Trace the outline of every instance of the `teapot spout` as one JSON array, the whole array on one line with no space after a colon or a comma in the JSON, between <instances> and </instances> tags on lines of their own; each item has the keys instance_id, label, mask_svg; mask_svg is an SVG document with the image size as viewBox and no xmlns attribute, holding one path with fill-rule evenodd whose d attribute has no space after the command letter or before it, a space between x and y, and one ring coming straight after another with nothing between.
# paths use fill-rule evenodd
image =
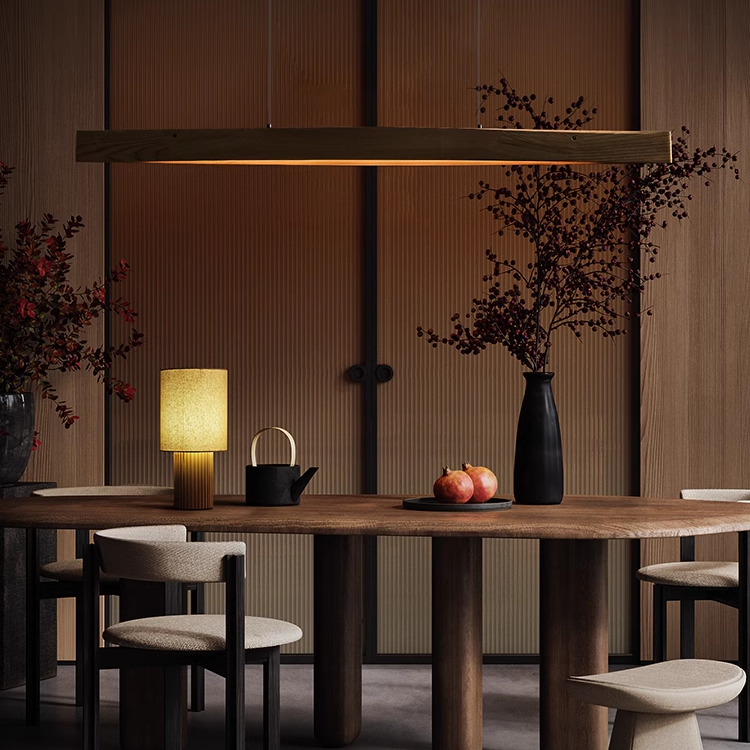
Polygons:
<instances>
[{"instance_id":1,"label":"teapot spout","mask_svg":"<svg viewBox=\"0 0 750 750\"><path fill-rule=\"evenodd\" d=\"M310 467L295 481L290 490L290 493L294 502L296 503L309 482L317 471L319 467Z\"/></svg>"}]
</instances>

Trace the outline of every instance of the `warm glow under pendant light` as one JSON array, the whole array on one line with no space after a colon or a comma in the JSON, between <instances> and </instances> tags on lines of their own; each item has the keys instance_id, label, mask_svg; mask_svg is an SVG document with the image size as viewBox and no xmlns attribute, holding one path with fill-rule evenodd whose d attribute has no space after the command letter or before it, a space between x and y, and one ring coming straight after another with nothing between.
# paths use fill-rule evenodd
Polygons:
<instances>
[{"instance_id":1,"label":"warm glow under pendant light","mask_svg":"<svg viewBox=\"0 0 750 750\"><path fill-rule=\"evenodd\" d=\"M82 131L77 132L76 159L80 162L148 162L210 164L275 165L426 166L471 165L625 163L671 162L671 133L667 131L590 131L471 128L348 127L344 128L289 128L186 130Z\"/></svg>"},{"instance_id":2,"label":"warm glow under pendant light","mask_svg":"<svg viewBox=\"0 0 750 750\"><path fill-rule=\"evenodd\" d=\"M228 372L221 369L167 369L160 372L160 450L174 452L174 506L181 509L199 510L212 508L214 497L214 451L227 451L228 415Z\"/></svg>"}]
</instances>

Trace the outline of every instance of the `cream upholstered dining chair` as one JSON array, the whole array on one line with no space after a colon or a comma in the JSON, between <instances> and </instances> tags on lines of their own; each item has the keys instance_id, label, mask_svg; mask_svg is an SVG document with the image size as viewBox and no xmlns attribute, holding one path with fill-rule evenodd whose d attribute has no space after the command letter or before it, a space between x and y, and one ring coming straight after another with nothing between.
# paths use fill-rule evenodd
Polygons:
<instances>
[{"instance_id":1,"label":"cream upholstered dining chair","mask_svg":"<svg viewBox=\"0 0 750 750\"><path fill-rule=\"evenodd\" d=\"M83 612L83 552L89 540L89 530L76 530L76 560L61 560L43 565L38 569L43 580L38 583L35 594L33 609L39 623L41 600L68 598L75 598L76 630L76 661L75 698L77 707L82 705L83 687L83 674L82 661L79 657L83 648ZM31 495L46 497L87 496L150 496L172 494L172 487L160 486L123 485L114 486L98 486L54 488L34 491ZM38 724L40 696L38 680L27 680L26 696L27 708L27 723ZM27 664L36 664L35 674L39 676L40 646L38 639L26 638L26 654ZM119 580L112 576L101 576L101 593L106 597L119 594ZM194 682L200 679L202 686L202 675L194 675ZM109 608L105 606L105 612L109 613Z\"/></svg>"},{"instance_id":2,"label":"cream upholstered dining chair","mask_svg":"<svg viewBox=\"0 0 750 750\"><path fill-rule=\"evenodd\" d=\"M649 565L639 569L636 574L638 579L653 584L653 658L656 663L666 660L667 640L667 601L680 601L680 657L685 660L694 657L694 638L695 600L715 601L735 608L739 608L739 566L737 562L721 561L695 561L695 537L680 537L680 561ZM734 489L686 489L681 491L681 499L732 502L750 502L750 490ZM742 726L742 712L740 712L739 735L742 742L750 738L750 726Z\"/></svg>"},{"instance_id":3,"label":"cream upholstered dining chair","mask_svg":"<svg viewBox=\"0 0 750 750\"><path fill-rule=\"evenodd\" d=\"M84 645L84 750L98 750L99 673L100 669L151 666L199 665L225 677L226 691L226 750L245 750L244 698L245 694L244 667L246 663L263 662L263 746L265 750L280 750L279 696L280 646L301 639L302 631L295 624L275 619L244 616L245 544L241 542L186 542L186 527L177 525L113 529L97 532L84 557L84 619L87 629ZM141 581L181 583L225 582L225 615L173 615L133 619L108 627L103 634L104 641L120 648L99 648L99 610L96 605L99 595L100 573ZM181 747L180 721L165 721L165 726L176 727L174 735L166 738L167 750ZM172 705L166 711L178 712L180 705Z\"/></svg>"},{"instance_id":4,"label":"cream upholstered dining chair","mask_svg":"<svg viewBox=\"0 0 750 750\"><path fill-rule=\"evenodd\" d=\"M617 709L608 750L699 750L703 747L695 711L720 705L734 699L743 688L746 678L745 672L734 664L705 660L686 659L658 663L609 673L569 678L565 687L577 698L583 702Z\"/></svg>"},{"instance_id":5,"label":"cream upholstered dining chair","mask_svg":"<svg viewBox=\"0 0 750 750\"><path fill-rule=\"evenodd\" d=\"M653 628L654 661L663 661L666 657L666 606L668 601L680 601L680 658L692 658L694 654L694 601L699 600L712 600L734 607L738 607L739 567L737 562L717 561L694 561L695 545L694 537L680 537L680 561L649 565L639 569L636 574L638 579L654 584ZM681 490L681 499L733 502L750 502L750 490L687 490Z\"/></svg>"}]
</instances>

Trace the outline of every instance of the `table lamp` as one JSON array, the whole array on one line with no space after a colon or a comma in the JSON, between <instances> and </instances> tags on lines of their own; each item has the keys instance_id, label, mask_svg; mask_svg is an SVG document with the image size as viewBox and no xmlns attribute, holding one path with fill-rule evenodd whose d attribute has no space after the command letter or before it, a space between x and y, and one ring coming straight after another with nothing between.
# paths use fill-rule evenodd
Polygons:
<instances>
[{"instance_id":1,"label":"table lamp","mask_svg":"<svg viewBox=\"0 0 750 750\"><path fill-rule=\"evenodd\" d=\"M174 452L174 507L179 509L200 510L213 508L214 496L214 451L227 451L228 397L228 372L222 369L165 369L160 372L160 450Z\"/></svg>"}]
</instances>

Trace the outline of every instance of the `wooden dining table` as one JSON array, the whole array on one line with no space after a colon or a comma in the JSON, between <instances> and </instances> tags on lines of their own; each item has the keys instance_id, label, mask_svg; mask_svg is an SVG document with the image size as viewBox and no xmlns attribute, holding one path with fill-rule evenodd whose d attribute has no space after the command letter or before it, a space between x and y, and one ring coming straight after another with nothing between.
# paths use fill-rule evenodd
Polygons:
<instances>
[{"instance_id":1,"label":"wooden dining table","mask_svg":"<svg viewBox=\"0 0 750 750\"><path fill-rule=\"evenodd\" d=\"M238 496L219 496L211 511L174 510L169 497L105 497L27 498L0 502L0 527L27 528L31 536L39 528L98 529L132 525L181 524L196 532L314 534L314 735L319 744L333 748L354 742L360 733L362 714L362 651L363 537L368 536L423 536L432 538L432 745L435 750L482 750L481 558L483 538L540 539L540 746L542 750L605 750L607 743L607 709L580 703L563 688L567 677L608 671L607 540L740 532L740 631L747 633L748 543L750 504L634 497L566 496L561 505L543 506L514 505L509 510L469 512L412 511L401 507L405 496L331 495L304 497L297 507L250 507ZM121 724L139 723L139 734L121 734L122 750L148 750L165 747L163 728L143 731L145 706L138 703L139 684L129 686L130 695L121 697ZM748 717L748 688L740 696L740 715ZM740 664L747 666L748 650L745 637L740 648Z\"/></svg>"}]
</instances>

